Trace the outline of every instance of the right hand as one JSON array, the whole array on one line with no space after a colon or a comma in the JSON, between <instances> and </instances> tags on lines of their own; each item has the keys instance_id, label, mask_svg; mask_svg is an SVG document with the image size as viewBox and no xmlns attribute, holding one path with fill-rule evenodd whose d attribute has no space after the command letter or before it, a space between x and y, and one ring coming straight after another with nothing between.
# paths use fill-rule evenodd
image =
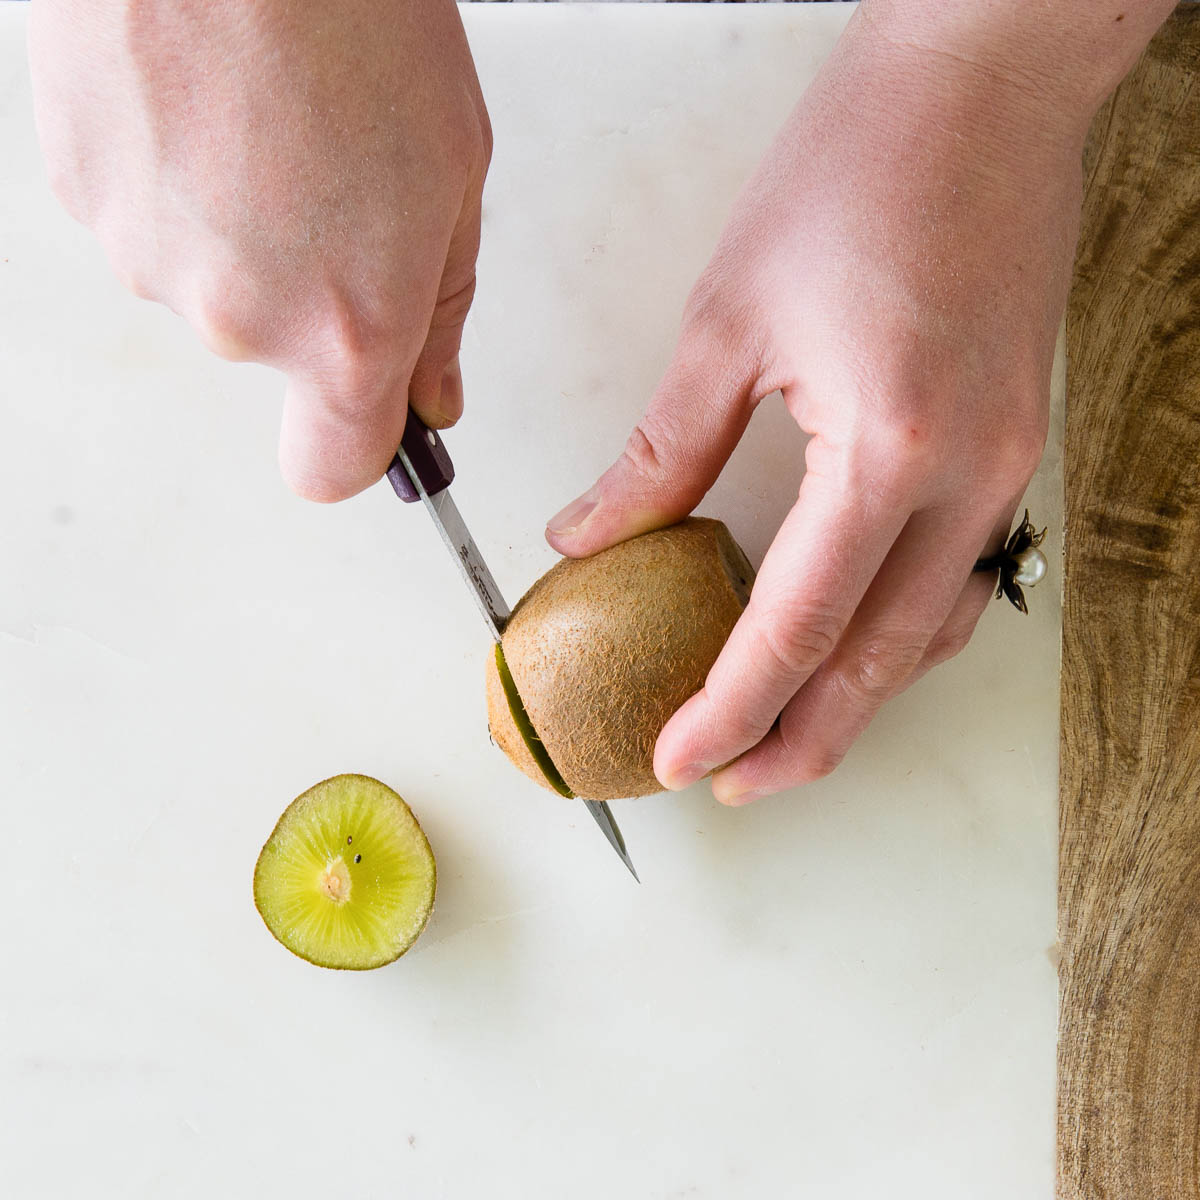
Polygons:
<instances>
[{"instance_id":1,"label":"right hand","mask_svg":"<svg viewBox=\"0 0 1200 1200\"><path fill-rule=\"evenodd\" d=\"M995 574L974 574L973 563L1003 546L1017 505L1041 455L1049 414L1049 381L1060 317L1067 298L1080 209L1082 149L1091 101L1051 87L1061 74L1031 75L1032 50L1011 62L982 35L969 62L958 27L989 6L951 5L956 37L920 46L910 15L866 0L739 199L715 253L690 298L676 355L621 456L590 490L550 522L549 538L560 552L580 557L685 516L714 484L759 401L777 388L808 440L800 494L765 555L748 604L702 686L667 723L656 742L655 772L666 787L683 788L712 772L715 797L733 805L819 778L835 768L884 702L965 645L995 586ZM1039 36L1013 7L1011 25L1027 40Z\"/></svg>"},{"instance_id":2,"label":"right hand","mask_svg":"<svg viewBox=\"0 0 1200 1200\"><path fill-rule=\"evenodd\" d=\"M463 322L473 297L482 189L491 154L491 129L459 15L452 0L331 0L319 5L218 0L128 5L107 0L39 0L31 12L30 55L38 129L53 189L70 213L98 235L119 277L133 290L181 313L218 355L274 365L289 376L280 440L280 468L294 491L311 500L332 501L352 495L381 477L400 443L409 404L432 427L448 427L462 414L462 389L457 360Z\"/></svg>"}]
</instances>

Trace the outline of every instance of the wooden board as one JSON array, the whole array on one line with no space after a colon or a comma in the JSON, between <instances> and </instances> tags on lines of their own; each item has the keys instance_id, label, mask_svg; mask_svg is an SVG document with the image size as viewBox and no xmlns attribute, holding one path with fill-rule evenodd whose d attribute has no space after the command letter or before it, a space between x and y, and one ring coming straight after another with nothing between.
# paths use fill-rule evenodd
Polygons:
<instances>
[{"instance_id":1,"label":"wooden board","mask_svg":"<svg viewBox=\"0 0 1200 1200\"><path fill-rule=\"evenodd\" d=\"M1085 158L1086 190L1082 233L1068 315L1068 407L1066 445L1066 558L1061 740L1059 917L1062 946L1058 1118L1059 1196L1071 1200L1179 1200L1200 1195L1200 10L1179 10L1095 121Z\"/></svg>"}]
</instances>

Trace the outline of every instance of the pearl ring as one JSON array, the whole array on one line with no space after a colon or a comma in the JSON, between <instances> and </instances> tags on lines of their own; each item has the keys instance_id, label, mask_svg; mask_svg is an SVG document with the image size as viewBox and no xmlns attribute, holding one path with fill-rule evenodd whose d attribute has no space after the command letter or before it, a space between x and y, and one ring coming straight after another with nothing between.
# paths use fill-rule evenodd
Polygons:
<instances>
[{"instance_id":1,"label":"pearl ring","mask_svg":"<svg viewBox=\"0 0 1200 1200\"><path fill-rule=\"evenodd\" d=\"M1046 528L1036 533L1026 510L1022 522L1012 534L1001 552L978 560L973 568L973 572L987 572L999 570L1000 574L996 597L1004 596L1023 613L1028 612L1022 587L1033 587L1046 575L1048 566L1046 557L1038 548L1045 536Z\"/></svg>"}]
</instances>

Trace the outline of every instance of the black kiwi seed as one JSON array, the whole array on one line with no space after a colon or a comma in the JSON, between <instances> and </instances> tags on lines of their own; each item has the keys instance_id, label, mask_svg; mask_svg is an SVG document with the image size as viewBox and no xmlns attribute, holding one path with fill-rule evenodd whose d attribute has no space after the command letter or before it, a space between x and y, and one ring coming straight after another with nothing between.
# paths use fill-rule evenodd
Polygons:
<instances>
[{"instance_id":1,"label":"black kiwi seed","mask_svg":"<svg viewBox=\"0 0 1200 1200\"><path fill-rule=\"evenodd\" d=\"M356 864L361 862L362 855L360 853L355 855L354 861Z\"/></svg>"}]
</instances>

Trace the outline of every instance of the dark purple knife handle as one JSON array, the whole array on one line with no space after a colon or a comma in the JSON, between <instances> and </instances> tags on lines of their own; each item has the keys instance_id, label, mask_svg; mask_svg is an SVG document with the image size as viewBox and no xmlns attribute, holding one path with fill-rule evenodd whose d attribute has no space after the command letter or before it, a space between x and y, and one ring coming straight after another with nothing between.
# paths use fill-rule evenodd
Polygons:
<instances>
[{"instance_id":1,"label":"dark purple knife handle","mask_svg":"<svg viewBox=\"0 0 1200 1200\"><path fill-rule=\"evenodd\" d=\"M438 433L429 428L410 409L401 445L427 494L432 496L447 488L454 478L454 466ZM398 454L393 460L386 474L400 500L410 503L420 500L420 496L411 481Z\"/></svg>"}]
</instances>

